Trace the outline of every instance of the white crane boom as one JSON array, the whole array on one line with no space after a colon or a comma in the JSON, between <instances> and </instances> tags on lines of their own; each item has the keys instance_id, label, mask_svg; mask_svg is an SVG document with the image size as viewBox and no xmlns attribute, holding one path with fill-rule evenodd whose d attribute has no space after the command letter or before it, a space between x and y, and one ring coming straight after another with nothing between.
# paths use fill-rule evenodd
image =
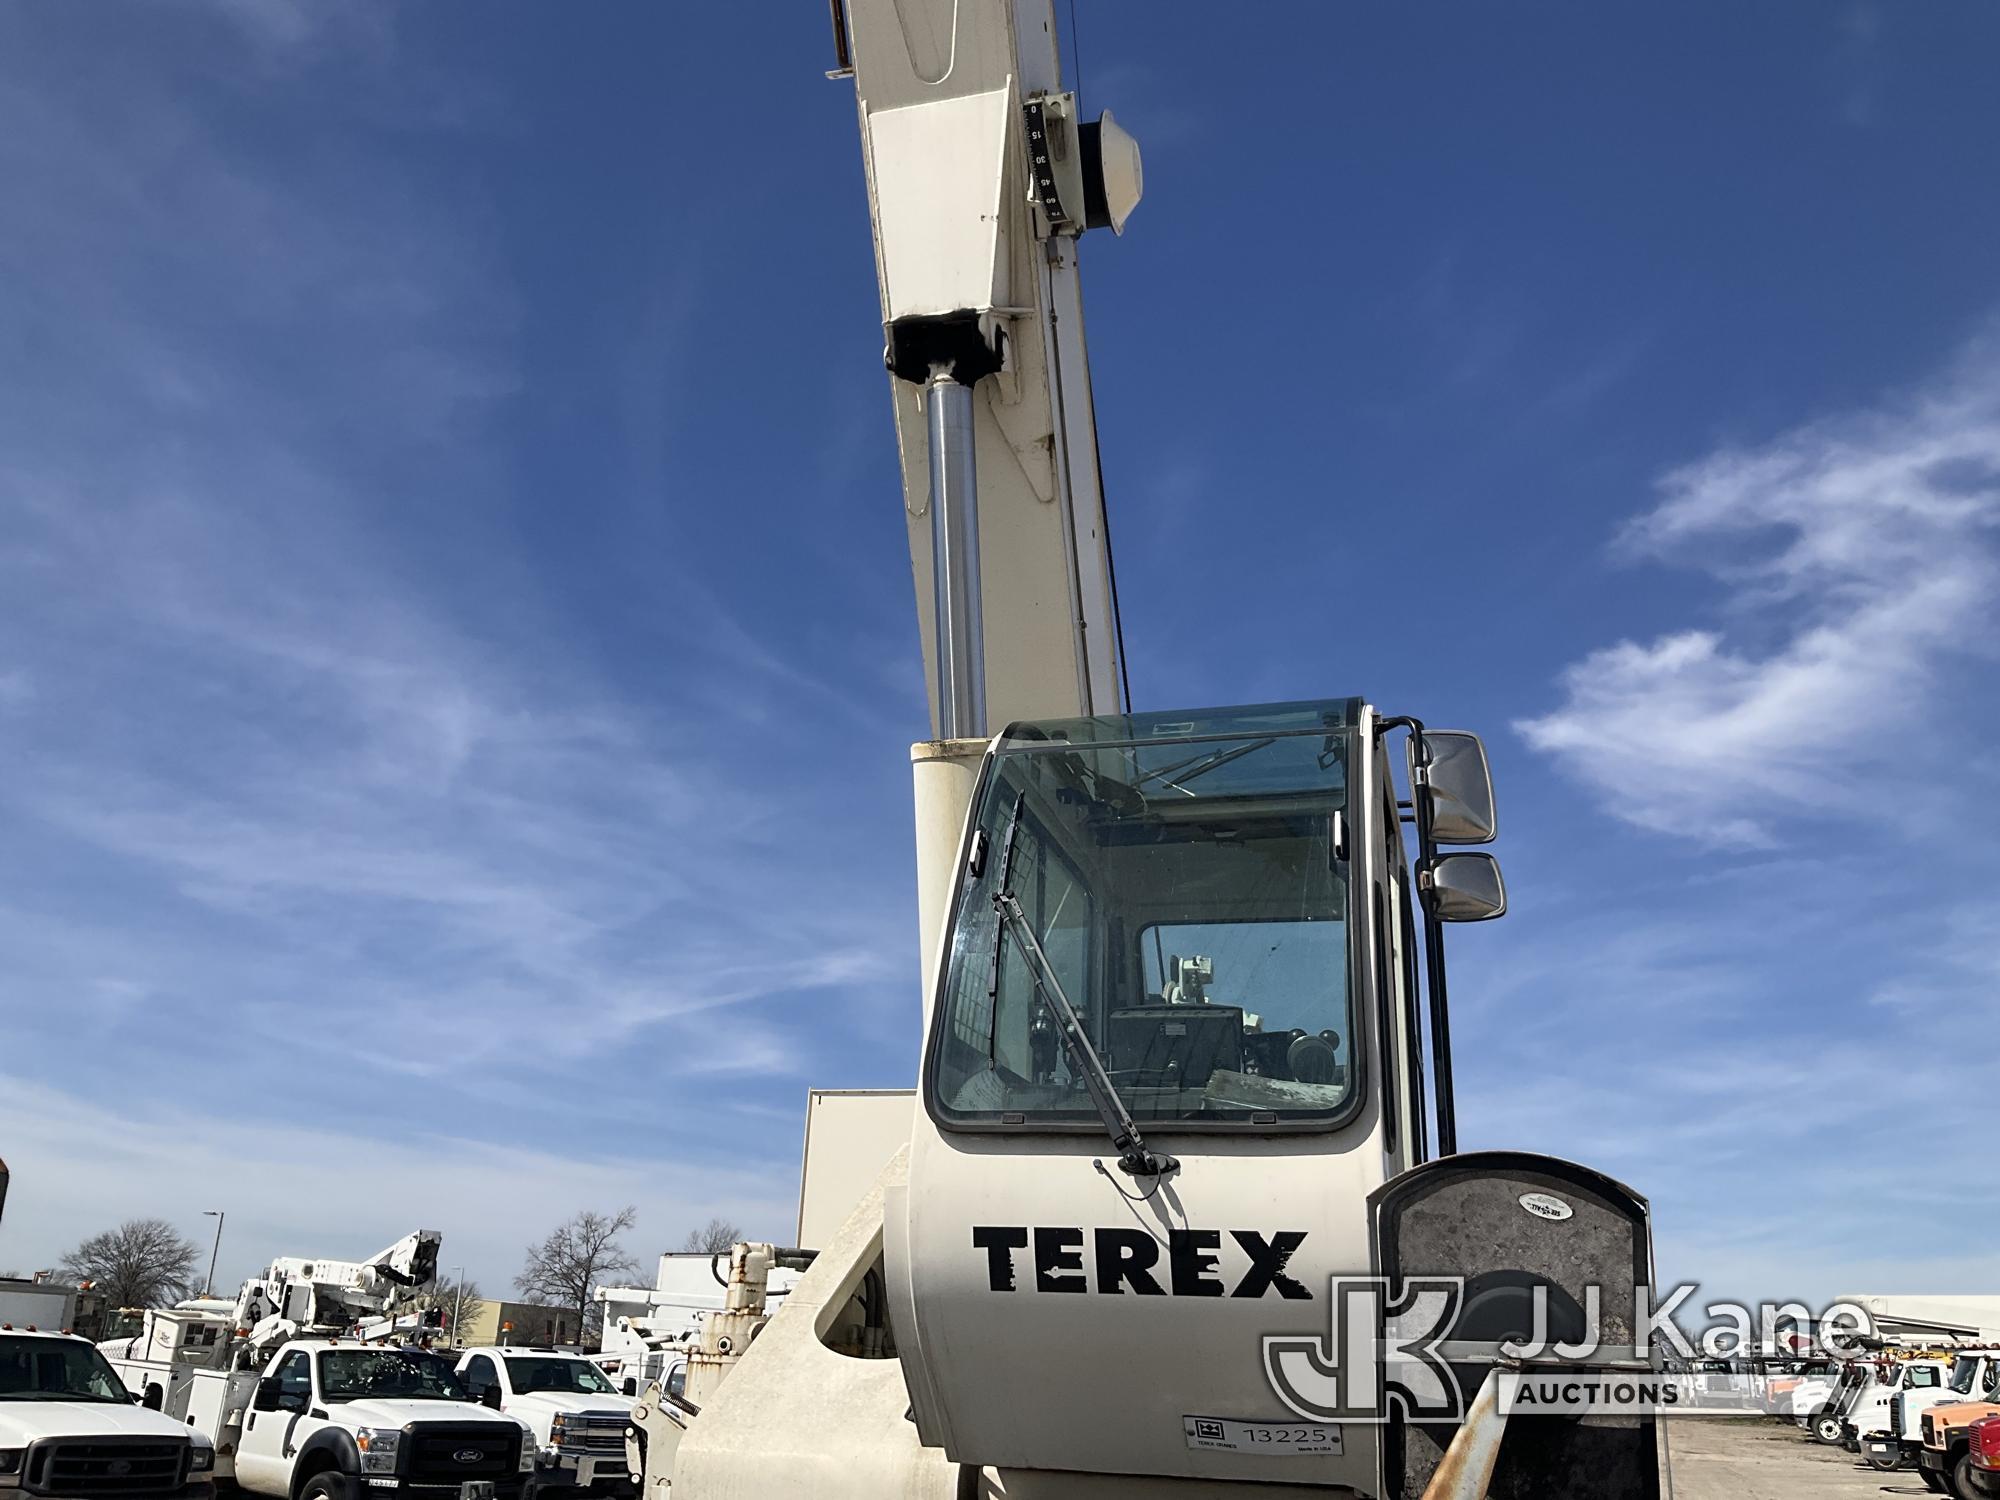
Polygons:
<instances>
[{"instance_id":1,"label":"white crane boom","mask_svg":"<svg viewBox=\"0 0 2000 1500\"><path fill-rule=\"evenodd\" d=\"M1061 83L1057 30L1050 0L1003 5L849 0L842 37L857 94L913 568L936 737L981 738L1012 720L1115 712L1124 707L1122 659L1082 315L1076 238L1094 221L1121 225L1139 191L1136 150L1114 124L1085 125Z\"/></svg>"}]
</instances>

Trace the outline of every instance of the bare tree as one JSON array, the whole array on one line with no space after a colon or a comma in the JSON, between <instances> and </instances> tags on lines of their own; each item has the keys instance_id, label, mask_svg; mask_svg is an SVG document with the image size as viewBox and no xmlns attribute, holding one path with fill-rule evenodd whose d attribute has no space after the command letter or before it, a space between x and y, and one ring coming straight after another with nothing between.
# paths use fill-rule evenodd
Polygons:
<instances>
[{"instance_id":1,"label":"bare tree","mask_svg":"<svg viewBox=\"0 0 2000 1500\"><path fill-rule=\"evenodd\" d=\"M689 1231L680 1248L684 1251L713 1253L727 1251L744 1237L741 1227L734 1222L713 1216L705 1226Z\"/></svg>"},{"instance_id":2,"label":"bare tree","mask_svg":"<svg viewBox=\"0 0 2000 1500\"><path fill-rule=\"evenodd\" d=\"M617 1276L631 1276L640 1268L616 1242L616 1236L634 1226L637 1207L629 1206L612 1216L584 1210L550 1232L541 1245L527 1248L524 1269L515 1279L515 1288L525 1296L556 1306L575 1310L580 1333L590 1328L595 1310L591 1300L592 1288Z\"/></svg>"},{"instance_id":3,"label":"bare tree","mask_svg":"<svg viewBox=\"0 0 2000 1500\"><path fill-rule=\"evenodd\" d=\"M199 1248L161 1218L128 1219L114 1229L88 1238L62 1258L61 1270L66 1277L89 1282L111 1307L147 1308L167 1305L198 1291Z\"/></svg>"}]
</instances>

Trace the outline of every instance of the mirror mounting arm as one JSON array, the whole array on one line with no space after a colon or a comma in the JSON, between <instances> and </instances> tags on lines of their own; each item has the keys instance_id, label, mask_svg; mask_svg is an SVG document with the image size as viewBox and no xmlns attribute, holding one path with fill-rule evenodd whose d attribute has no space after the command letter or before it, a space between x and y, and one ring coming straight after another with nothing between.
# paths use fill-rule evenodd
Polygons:
<instances>
[{"instance_id":1,"label":"mirror mounting arm","mask_svg":"<svg viewBox=\"0 0 2000 1500\"><path fill-rule=\"evenodd\" d=\"M1432 824L1432 800L1422 792L1428 784L1430 758L1422 721L1409 716L1379 718L1376 725L1379 738L1400 727L1411 735L1411 800L1418 845L1415 882L1424 917L1425 985L1429 1000L1433 1076L1439 1156L1449 1156L1457 1153L1455 1109L1443 927L1437 909L1432 872L1437 856Z\"/></svg>"}]
</instances>

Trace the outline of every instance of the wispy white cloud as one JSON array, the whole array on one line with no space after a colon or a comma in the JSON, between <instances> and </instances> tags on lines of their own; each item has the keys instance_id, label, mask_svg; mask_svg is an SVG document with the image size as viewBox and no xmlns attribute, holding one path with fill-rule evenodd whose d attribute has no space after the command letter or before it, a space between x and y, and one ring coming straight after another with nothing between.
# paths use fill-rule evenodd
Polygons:
<instances>
[{"instance_id":1,"label":"wispy white cloud","mask_svg":"<svg viewBox=\"0 0 2000 1500\"><path fill-rule=\"evenodd\" d=\"M1641 827L1729 847L1770 844L1778 815L1852 813L1862 806L1864 782L1903 752L1905 741L1880 726L1911 723L1933 700L1938 673L1959 653L1982 650L2000 588L1994 543L2000 520L2000 342L1988 337L1967 351L1948 374L1911 399L1874 411L1808 425L1758 447L1725 449L1663 478L1661 504L1626 527L1617 548L1626 560L1682 563L1705 571L1724 590L1723 621L1596 650L1563 673L1564 703L1546 715L1516 723L1520 734L1598 792L1608 810Z\"/></svg>"},{"instance_id":2,"label":"wispy white cloud","mask_svg":"<svg viewBox=\"0 0 2000 1500\"><path fill-rule=\"evenodd\" d=\"M58 1051L77 1020L141 1026L228 1059L281 1056L306 1024L365 1022L370 1041L342 1064L472 1082L556 1069L569 1084L600 1066L627 1078L672 1057L683 1083L796 1076L809 1054L789 1024L768 1019L717 1039L711 1012L787 994L865 993L907 968L905 922L868 883L827 878L855 861L800 837L839 824L781 773L793 749L767 732L748 748L732 732L800 700L876 732L881 717L768 647L698 580L664 574L646 617L665 653L644 674L669 690L634 695L630 663L580 635L513 529L505 419L523 389L515 298L473 204L446 201L384 150L361 159L329 120L324 151L270 156L250 129L258 98L232 98L217 124L212 87L175 91L160 74L62 81L0 66L0 166L11 192L0 273L39 290L0 356L0 634L1 814L17 876L0 911L12 962L0 991L26 1018L11 1040ZM240 0L226 8L261 47L306 43L340 9ZM645 467L646 493L671 510L676 474L664 455Z\"/></svg>"}]
</instances>

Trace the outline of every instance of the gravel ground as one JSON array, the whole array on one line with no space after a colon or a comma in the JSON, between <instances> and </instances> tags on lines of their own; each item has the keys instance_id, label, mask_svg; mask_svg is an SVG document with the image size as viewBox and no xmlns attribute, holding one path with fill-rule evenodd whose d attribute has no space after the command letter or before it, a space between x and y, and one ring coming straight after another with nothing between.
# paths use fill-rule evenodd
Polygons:
<instances>
[{"instance_id":1,"label":"gravel ground","mask_svg":"<svg viewBox=\"0 0 2000 1500\"><path fill-rule=\"evenodd\" d=\"M1765 1419L1720 1419L1686 1418L1667 1422L1674 1500L1820 1500L1825 1497L1933 1496L1913 1469L1882 1474L1844 1450L1814 1442L1792 1425Z\"/></svg>"}]
</instances>

